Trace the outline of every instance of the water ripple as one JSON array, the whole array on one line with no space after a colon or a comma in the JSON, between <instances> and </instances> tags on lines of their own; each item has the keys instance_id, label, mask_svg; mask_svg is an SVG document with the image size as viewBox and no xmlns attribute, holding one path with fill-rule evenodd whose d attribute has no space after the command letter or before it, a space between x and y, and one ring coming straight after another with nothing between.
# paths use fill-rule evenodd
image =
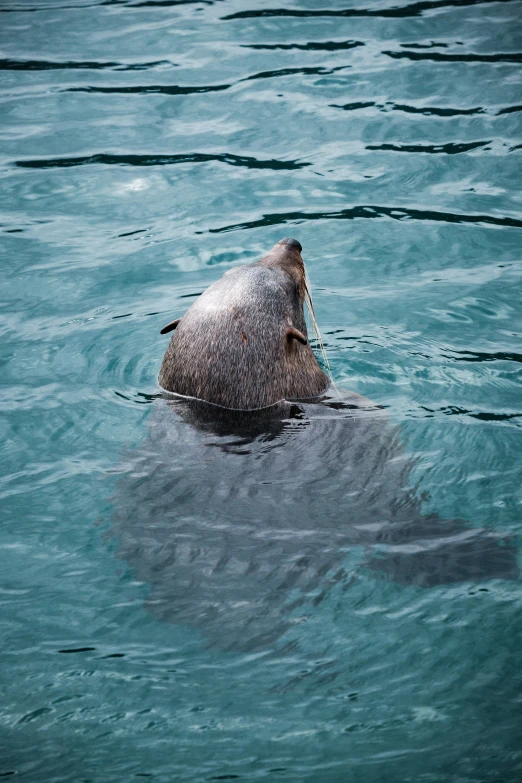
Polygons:
<instances>
[{"instance_id":1,"label":"water ripple","mask_svg":"<svg viewBox=\"0 0 522 783\"><path fill-rule=\"evenodd\" d=\"M265 79L295 75L328 75L350 67L345 65L332 68L327 68L323 66L285 68L260 72L246 77L238 81L249 81L259 79Z\"/></svg>"},{"instance_id":2,"label":"water ripple","mask_svg":"<svg viewBox=\"0 0 522 783\"><path fill-rule=\"evenodd\" d=\"M262 44L241 44L242 48L258 50L289 50L318 51L338 51L347 50L365 45L364 41L348 40L346 41L329 41L319 42L297 43L286 44L282 43Z\"/></svg>"},{"instance_id":3,"label":"water ripple","mask_svg":"<svg viewBox=\"0 0 522 783\"><path fill-rule=\"evenodd\" d=\"M396 111L415 114L421 114L427 116L448 117L474 115L487 113L485 109L481 107L476 107L465 109L445 107L415 106L390 102L380 104L374 101L366 101L364 102L355 102L344 104L329 104L333 108L338 108L347 111L352 111L367 108L374 107L383 112ZM505 113L518 110L522 107L510 107L506 110L499 111L498 114Z\"/></svg>"},{"instance_id":4,"label":"water ripple","mask_svg":"<svg viewBox=\"0 0 522 783\"><path fill-rule=\"evenodd\" d=\"M462 7L486 4L512 2L512 0L425 0L419 2L388 8L363 8L307 10L303 9L259 9L236 12L221 18L225 20L281 16L289 17L410 17L422 15L426 11L442 8Z\"/></svg>"},{"instance_id":5,"label":"water ripple","mask_svg":"<svg viewBox=\"0 0 522 783\"><path fill-rule=\"evenodd\" d=\"M519 166L520 2L389 0L1 0L0 90L3 192L0 239L3 254L0 403L3 609L7 671L2 696L2 722L13 738L5 744L0 776L25 774L37 781L179 779L354 780L516 780L520 751L512 698L522 689L516 662L520 644L520 497L522 338L519 301L521 204ZM218 416L195 418L161 398L155 382L167 341L158 333L229 267L252 262L288 233L302 242L334 379L383 406L356 414L354 406L335 400L314 421L296 404L282 420L242 421L230 433Z\"/></svg>"},{"instance_id":6,"label":"water ripple","mask_svg":"<svg viewBox=\"0 0 522 783\"><path fill-rule=\"evenodd\" d=\"M357 102L353 102L340 105L341 104L330 104L330 107L342 109L348 111L353 111L373 107L382 108L374 101L362 101Z\"/></svg>"},{"instance_id":7,"label":"water ripple","mask_svg":"<svg viewBox=\"0 0 522 783\"><path fill-rule=\"evenodd\" d=\"M181 5L199 4L204 5L213 5L217 0L142 0L138 2L131 3L126 0L117 0L119 4L126 5L131 8L152 7L173 7ZM110 4L107 2L103 4Z\"/></svg>"},{"instance_id":8,"label":"water ripple","mask_svg":"<svg viewBox=\"0 0 522 783\"><path fill-rule=\"evenodd\" d=\"M518 63L522 62L522 53L499 53L489 54L467 53L462 54L437 52L393 51L384 51L381 53L395 59L407 59L415 61L428 60L442 62L480 62L484 63L503 62L507 62Z\"/></svg>"},{"instance_id":9,"label":"water ripple","mask_svg":"<svg viewBox=\"0 0 522 783\"><path fill-rule=\"evenodd\" d=\"M414 153L429 153L436 154L440 153L447 154L456 154L468 152L480 148L482 148L491 143L491 139L486 141L482 141L463 143L448 143L440 145L432 145L398 144L386 143L379 145L367 145L366 149L371 150L375 150Z\"/></svg>"},{"instance_id":10,"label":"water ripple","mask_svg":"<svg viewBox=\"0 0 522 783\"><path fill-rule=\"evenodd\" d=\"M94 86L66 88L63 92L76 92L116 94L147 94L154 93L170 95L182 95L212 92L226 90L232 85L223 83L222 85L203 85L193 86L171 85L153 85L111 86Z\"/></svg>"},{"instance_id":11,"label":"water ripple","mask_svg":"<svg viewBox=\"0 0 522 783\"><path fill-rule=\"evenodd\" d=\"M518 112L522 111L522 105L512 105L514 106L509 106L499 110L497 113L499 115Z\"/></svg>"},{"instance_id":12,"label":"water ripple","mask_svg":"<svg viewBox=\"0 0 522 783\"><path fill-rule=\"evenodd\" d=\"M252 229L261 227L320 220L342 220L390 218L396 220L414 220L453 223L463 223L514 227L522 228L522 219L489 215L464 214L439 211L369 205L361 205L342 210L327 212L305 212L299 211L282 213L268 214L257 220L234 224L214 229L209 229L209 233L221 233L235 230Z\"/></svg>"},{"instance_id":13,"label":"water ripple","mask_svg":"<svg viewBox=\"0 0 522 783\"><path fill-rule=\"evenodd\" d=\"M400 44L400 46L404 48L419 49L427 49L437 47L448 48L449 44L445 42L440 42L432 41L429 43L412 43Z\"/></svg>"},{"instance_id":14,"label":"water ripple","mask_svg":"<svg viewBox=\"0 0 522 783\"><path fill-rule=\"evenodd\" d=\"M177 67L177 65L168 60L160 60L152 62L136 63L132 63L89 61L62 61L11 59L0 59L0 70L11 70L28 71L77 69L96 70L135 71L152 69L162 66Z\"/></svg>"},{"instance_id":15,"label":"water ripple","mask_svg":"<svg viewBox=\"0 0 522 783\"><path fill-rule=\"evenodd\" d=\"M52 5L36 7L29 7L19 6L0 8L0 13L30 13L63 10L75 10L82 11L84 9L118 5L116 6L139 7L170 6L193 5L211 5L220 0L143 0L137 3L133 3L128 0L102 0L102 2L98 2L86 4L66 5Z\"/></svg>"},{"instance_id":16,"label":"water ripple","mask_svg":"<svg viewBox=\"0 0 522 783\"><path fill-rule=\"evenodd\" d=\"M63 158L47 158L15 161L13 165L24 168L46 169L51 168L62 168L98 164L109 165L144 166L173 165L183 163L196 163L219 162L234 166L238 166L257 169L288 170L298 169L311 165L311 163L291 160L285 161L275 159L261 160L254 157L237 155L229 153L213 154L195 153L171 155L121 154L98 153L93 155Z\"/></svg>"},{"instance_id":17,"label":"water ripple","mask_svg":"<svg viewBox=\"0 0 522 783\"><path fill-rule=\"evenodd\" d=\"M477 411L470 410L454 405L450 405L435 409L424 406L420 406L426 411L430 413L435 413L439 412L450 417L456 415L461 416L465 415L478 420L492 422L500 422L520 418L522 417L522 413L514 412L506 412L500 413L489 411Z\"/></svg>"},{"instance_id":18,"label":"water ripple","mask_svg":"<svg viewBox=\"0 0 522 783\"><path fill-rule=\"evenodd\" d=\"M449 357L445 354L441 354L445 358L450 358L454 361L477 362L512 361L510 362L522 363L522 354L505 352L483 352L461 351L454 350L453 353L458 355Z\"/></svg>"},{"instance_id":19,"label":"water ripple","mask_svg":"<svg viewBox=\"0 0 522 783\"><path fill-rule=\"evenodd\" d=\"M120 86L78 86L66 88L63 92L78 92L115 94L145 94L156 93L170 95L179 95L203 93L227 90L234 85L231 83L217 85L186 86L178 85L142 85ZM329 75L352 66L346 65L333 67L317 66L285 68L258 72L237 80L234 84L256 80L301 75Z\"/></svg>"},{"instance_id":20,"label":"water ripple","mask_svg":"<svg viewBox=\"0 0 522 783\"><path fill-rule=\"evenodd\" d=\"M468 108L420 106L390 102L381 103L371 100L369 101L351 102L344 104L328 104L332 108L337 108L346 111L355 111L368 108L375 108L384 113L394 111L413 114L443 118L449 117L483 115L487 114L497 116L514 113L522 111L522 105L514 105L496 109L490 107L486 108L479 106Z\"/></svg>"},{"instance_id":21,"label":"water ripple","mask_svg":"<svg viewBox=\"0 0 522 783\"><path fill-rule=\"evenodd\" d=\"M406 104L389 103L384 105L391 110L399 111L407 113L419 113L428 116L447 117L473 115L486 113L482 107L475 107L466 109L454 108L431 107L421 106L419 107Z\"/></svg>"}]
</instances>

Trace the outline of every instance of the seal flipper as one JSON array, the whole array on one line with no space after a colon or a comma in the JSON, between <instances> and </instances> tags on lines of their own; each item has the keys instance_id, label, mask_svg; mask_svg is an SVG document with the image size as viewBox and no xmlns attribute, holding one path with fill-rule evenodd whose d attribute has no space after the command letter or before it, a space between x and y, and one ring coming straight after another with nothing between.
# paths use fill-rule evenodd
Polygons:
<instances>
[{"instance_id":1,"label":"seal flipper","mask_svg":"<svg viewBox=\"0 0 522 783\"><path fill-rule=\"evenodd\" d=\"M378 550L364 565L372 570L383 572L390 581L405 585L415 585L419 587L431 587L466 582L482 582L493 579L518 580L520 573L517 562L517 551L513 534L488 528L473 528L460 519L448 520L442 519L435 514L420 515L405 524L389 527L377 535Z\"/></svg>"},{"instance_id":2,"label":"seal flipper","mask_svg":"<svg viewBox=\"0 0 522 783\"><path fill-rule=\"evenodd\" d=\"M171 322L161 329L160 334L163 334L162 335L174 330L178 325L181 319L182 318L179 318Z\"/></svg>"}]
</instances>

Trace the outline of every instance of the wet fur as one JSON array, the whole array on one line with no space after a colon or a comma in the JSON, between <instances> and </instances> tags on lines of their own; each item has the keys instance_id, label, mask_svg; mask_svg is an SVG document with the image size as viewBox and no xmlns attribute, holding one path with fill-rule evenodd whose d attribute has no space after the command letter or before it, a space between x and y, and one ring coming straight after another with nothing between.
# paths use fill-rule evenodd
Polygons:
<instances>
[{"instance_id":1,"label":"wet fur","mask_svg":"<svg viewBox=\"0 0 522 783\"><path fill-rule=\"evenodd\" d=\"M307 331L303 309L305 290L304 266L299 250L293 245L285 244L296 240L282 240L259 262L230 270L202 294L177 324L164 358L158 381L164 390L203 400L231 409L252 410L270 406L284 399L299 399L316 397L328 387L328 378L320 368L308 342L304 344L287 330L298 330L307 340Z\"/></svg>"}]
</instances>

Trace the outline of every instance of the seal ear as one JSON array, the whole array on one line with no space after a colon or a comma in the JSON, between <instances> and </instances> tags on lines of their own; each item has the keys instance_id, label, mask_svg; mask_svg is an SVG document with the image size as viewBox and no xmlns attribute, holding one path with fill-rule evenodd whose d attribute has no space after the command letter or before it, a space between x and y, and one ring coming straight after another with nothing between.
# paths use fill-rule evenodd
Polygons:
<instances>
[{"instance_id":1,"label":"seal ear","mask_svg":"<svg viewBox=\"0 0 522 783\"><path fill-rule=\"evenodd\" d=\"M289 327L286 331L286 336L288 340L294 339L301 343L301 344L306 345L308 341L306 337L300 331L293 327Z\"/></svg>"},{"instance_id":2,"label":"seal ear","mask_svg":"<svg viewBox=\"0 0 522 783\"><path fill-rule=\"evenodd\" d=\"M171 322L161 329L160 335L161 334L165 334L175 329L179 323L181 319L182 318L179 318Z\"/></svg>"}]
</instances>

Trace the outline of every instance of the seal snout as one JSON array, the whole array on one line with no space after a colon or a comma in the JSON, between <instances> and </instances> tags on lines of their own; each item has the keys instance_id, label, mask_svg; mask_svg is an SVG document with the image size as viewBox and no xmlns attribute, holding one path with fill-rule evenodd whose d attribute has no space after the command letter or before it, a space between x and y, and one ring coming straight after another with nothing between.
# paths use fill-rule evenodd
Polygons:
<instances>
[{"instance_id":1,"label":"seal snout","mask_svg":"<svg viewBox=\"0 0 522 783\"><path fill-rule=\"evenodd\" d=\"M300 252L302 251L302 247L298 240L294 238L289 238L287 237L282 239L276 244L283 244L296 249Z\"/></svg>"}]
</instances>

